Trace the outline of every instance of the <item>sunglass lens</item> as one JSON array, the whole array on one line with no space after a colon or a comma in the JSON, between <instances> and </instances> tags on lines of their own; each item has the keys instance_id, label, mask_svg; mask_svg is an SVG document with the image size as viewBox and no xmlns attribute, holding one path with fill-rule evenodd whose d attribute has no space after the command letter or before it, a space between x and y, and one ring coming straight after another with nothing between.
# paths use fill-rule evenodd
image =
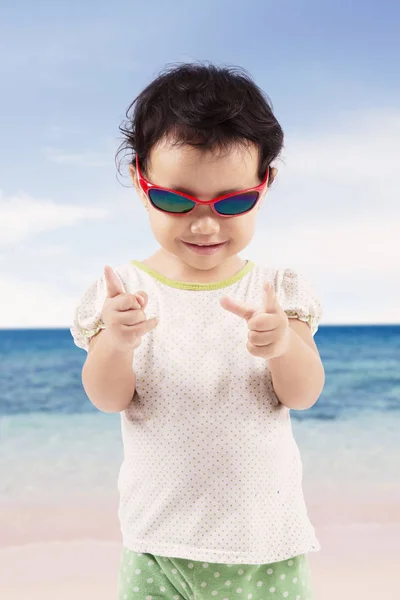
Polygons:
<instances>
[{"instance_id":1,"label":"sunglass lens","mask_svg":"<svg viewBox=\"0 0 400 600\"><path fill-rule=\"evenodd\" d=\"M249 193L239 194L235 195L220 201L215 204L215 207L218 213L222 215L239 215L248 211L252 209L256 203L258 199L258 192L247 192Z\"/></svg>"},{"instance_id":2,"label":"sunglass lens","mask_svg":"<svg viewBox=\"0 0 400 600\"><path fill-rule=\"evenodd\" d=\"M194 202L180 195L175 193L154 188L154 189L149 190L149 196L151 201L155 207L165 212L177 214L186 213L190 211L195 206Z\"/></svg>"}]
</instances>

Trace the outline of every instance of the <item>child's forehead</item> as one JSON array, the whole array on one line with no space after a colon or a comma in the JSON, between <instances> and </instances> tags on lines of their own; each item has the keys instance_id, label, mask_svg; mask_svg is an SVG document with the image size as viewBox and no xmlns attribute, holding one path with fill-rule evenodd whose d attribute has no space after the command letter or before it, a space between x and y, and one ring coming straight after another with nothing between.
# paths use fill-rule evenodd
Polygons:
<instances>
[{"instance_id":1,"label":"child's forehead","mask_svg":"<svg viewBox=\"0 0 400 600\"><path fill-rule=\"evenodd\" d=\"M257 178L258 170L258 149L234 147L223 150L203 150L187 145L174 146L169 144L163 144L154 148L149 156L148 167L149 178L151 182L188 193L202 190L206 193L212 191L215 196L221 195L250 187L259 183Z\"/></svg>"}]
</instances>

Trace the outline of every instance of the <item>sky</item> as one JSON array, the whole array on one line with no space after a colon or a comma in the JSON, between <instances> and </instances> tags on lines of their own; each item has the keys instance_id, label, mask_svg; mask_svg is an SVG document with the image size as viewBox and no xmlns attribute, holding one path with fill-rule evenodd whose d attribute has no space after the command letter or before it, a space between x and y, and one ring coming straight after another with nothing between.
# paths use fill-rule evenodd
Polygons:
<instances>
[{"instance_id":1,"label":"sky","mask_svg":"<svg viewBox=\"0 0 400 600\"><path fill-rule=\"evenodd\" d=\"M199 3L177 0L173 2L124 0L117 2L30 2L26 0L0 4L0 328L69 327L75 306L89 285L103 274L104 265L119 266L133 259L143 260L157 250L146 213L130 182L127 159L121 165L121 176L117 171L114 157L123 137L118 129L132 100L168 64L189 61L210 61L217 64L244 67L272 101L274 111L285 133L285 149L277 165L279 174L258 215L256 234L248 247L240 253L243 258L277 267L292 267L309 278L324 304L321 325L399 323L400 277L400 77L400 4L393 2L373 2L261 1L203 0Z\"/></svg>"}]
</instances>

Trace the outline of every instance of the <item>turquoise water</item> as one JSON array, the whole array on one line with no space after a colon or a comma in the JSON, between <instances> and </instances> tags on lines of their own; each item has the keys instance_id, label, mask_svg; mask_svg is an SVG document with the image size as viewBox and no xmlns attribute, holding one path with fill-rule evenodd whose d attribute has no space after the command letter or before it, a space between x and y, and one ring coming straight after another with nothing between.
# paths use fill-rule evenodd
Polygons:
<instances>
[{"instance_id":1,"label":"turquoise water","mask_svg":"<svg viewBox=\"0 0 400 600\"><path fill-rule=\"evenodd\" d=\"M102 414L92 406L81 385L81 369L87 353L74 345L69 330L2 330L0 334L0 428L1 443L0 464L0 500L39 502L45 497L55 500L65 498L66 490L77 497L95 493L106 495L115 490L122 453L119 414ZM293 431L301 452L306 481L318 481L320 487L328 490L337 488L337 481L350 486L354 483L384 488L398 482L398 469L400 450L400 326L342 327L321 326L315 337L325 367L326 379L325 389L315 406L305 411L291 411Z\"/></svg>"}]
</instances>

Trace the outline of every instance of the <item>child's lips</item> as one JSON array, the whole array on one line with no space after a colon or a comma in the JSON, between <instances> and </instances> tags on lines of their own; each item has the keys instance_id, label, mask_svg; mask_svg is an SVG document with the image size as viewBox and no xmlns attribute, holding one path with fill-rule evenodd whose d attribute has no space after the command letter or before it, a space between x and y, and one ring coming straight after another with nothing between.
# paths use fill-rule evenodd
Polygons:
<instances>
[{"instance_id":1,"label":"child's lips","mask_svg":"<svg viewBox=\"0 0 400 600\"><path fill-rule=\"evenodd\" d=\"M201 245L192 244L184 241L183 242L187 248L188 247L189 249L197 254L205 255L209 255L214 254L219 251L222 247L224 247L227 242L223 242L218 244L199 246Z\"/></svg>"}]
</instances>

